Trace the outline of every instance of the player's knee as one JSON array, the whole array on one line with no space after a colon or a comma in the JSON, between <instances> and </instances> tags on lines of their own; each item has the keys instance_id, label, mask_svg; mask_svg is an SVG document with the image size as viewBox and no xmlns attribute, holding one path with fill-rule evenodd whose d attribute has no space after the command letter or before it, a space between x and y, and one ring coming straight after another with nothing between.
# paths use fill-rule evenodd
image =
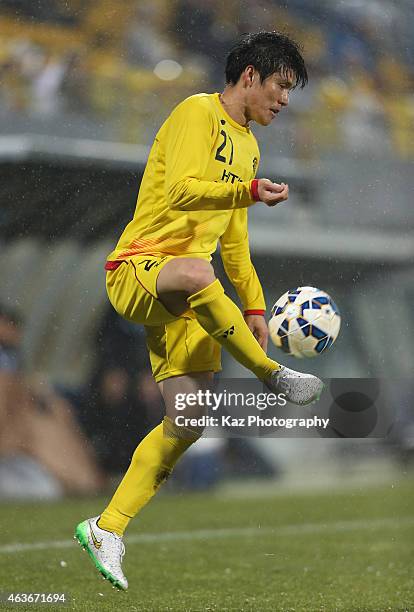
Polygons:
<instances>
[{"instance_id":1,"label":"player's knee","mask_svg":"<svg viewBox=\"0 0 414 612\"><path fill-rule=\"evenodd\" d=\"M214 271L211 265L207 262L193 263L193 262L183 268L181 278L181 284L184 291L191 295L200 291L212 283L215 279Z\"/></svg>"}]
</instances>

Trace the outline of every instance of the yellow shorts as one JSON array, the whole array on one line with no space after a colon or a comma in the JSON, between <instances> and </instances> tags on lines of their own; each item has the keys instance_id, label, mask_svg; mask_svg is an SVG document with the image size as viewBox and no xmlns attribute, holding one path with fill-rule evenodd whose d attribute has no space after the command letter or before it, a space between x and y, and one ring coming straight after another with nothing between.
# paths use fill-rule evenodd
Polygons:
<instances>
[{"instance_id":1,"label":"yellow shorts","mask_svg":"<svg viewBox=\"0 0 414 612\"><path fill-rule=\"evenodd\" d=\"M158 275L166 263L175 258L174 256L157 257L149 255L137 255L123 261L117 269L107 271L106 282L108 296L112 305L121 316L128 320L145 326L148 347L153 375L157 382L170 377L196 372L221 370L221 346L208 335L196 320L194 312L190 309L179 318L168 312L159 300L156 286Z\"/></svg>"}]
</instances>

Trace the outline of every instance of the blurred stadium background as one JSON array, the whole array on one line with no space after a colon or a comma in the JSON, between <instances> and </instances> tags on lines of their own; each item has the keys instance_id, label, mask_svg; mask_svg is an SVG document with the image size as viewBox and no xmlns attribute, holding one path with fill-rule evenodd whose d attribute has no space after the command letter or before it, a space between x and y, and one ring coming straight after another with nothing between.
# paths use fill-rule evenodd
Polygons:
<instances>
[{"instance_id":1,"label":"blurred stadium background","mask_svg":"<svg viewBox=\"0 0 414 612\"><path fill-rule=\"evenodd\" d=\"M118 318L111 310L105 294L103 262L133 212L148 148L160 124L179 100L198 91L220 91L223 86L223 62L227 48L238 34L251 30L285 28L303 44L310 74L309 87L293 93L289 109L268 129L255 128L263 154L260 175L290 183L290 203L275 210L256 205L250 212L252 253L270 305L287 289L304 284L318 286L332 294L343 314L342 332L332 352L302 366L326 377L389 377L391 402L397 418L388 440L277 439L241 441L205 440L184 462L169 485L171 489L202 487L266 487L367 485L405 477L414 448L413 383L414 218L412 172L414 156L413 43L414 5L408 0L282 1L155 0L151 2L100 0L2 0L0 10L0 305L0 498L58 498L65 494L105 491L110 479L123 471L138 440L160 419L163 405L149 374L143 334ZM224 359L224 375L242 376L237 364Z\"/></svg>"}]
</instances>

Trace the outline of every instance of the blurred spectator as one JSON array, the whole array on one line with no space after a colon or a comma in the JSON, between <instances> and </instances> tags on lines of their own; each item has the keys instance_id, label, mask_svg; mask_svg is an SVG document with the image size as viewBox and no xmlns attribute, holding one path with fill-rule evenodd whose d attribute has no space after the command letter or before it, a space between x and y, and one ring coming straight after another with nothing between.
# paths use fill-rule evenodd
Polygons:
<instances>
[{"instance_id":1,"label":"blurred spectator","mask_svg":"<svg viewBox=\"0 0 414 612\"><path fill-rule=\"evenodd\" d=\"M57 114L61 109L62 100L60 94L67 67L63 58L58 56L51 55L45 57L43 65L36 76L33 78L31 90L31 109L33 113L39 115L52 116Z\"/></svg>"},{"instance_id":2,"label":"blurred spectator","mask_svg":"<svg viewBox=\"0 0 414 612\"><path fill-rule=\"evenodd\" d=\"M133 394L135 410L143 410L145 413L148 431L152 430L156 425L162 421L165 411L163 399L156 383L155 382L150 368L146 368L138 373L135 379L135 387L133 390L134 394Z\"/></svg>"},{"instance_id":3,"label":"blurred spectator","mask_svg":"<svg viewBox=\"0 0 414 612\"><path fill-rule=\"evenodd\" d=\"M89 80L90 76L87 66L87 60L86 53L83 51L73 51L68 55L65 76L61 84L61 92L64 99L64 106L66 111L74 113L89 113L91 110L91 104L89 86Z\"/></svg>"},{"instance_id":4,"label":"blurred spectator","mask_svg":"<svg viewBox=\"0 0 414 612\"><path fill-rule=\"evenodd\" d=\"M120 366L108 366L97 373L90 386L90 392L85 398L81 419L84 427L96 451L101 467L108 473L117 474L126 470L130 462L133 453L140 440L144 437L149 429L149 425L145 402L140 398L132 394L131 379L127 370ZM154 382L155 392L159 393Z\"/></svg>"},{"instance_id":5,"label":"blurred spectator","mask_svg":"<svg viewBox=\"0 0 414 612\"><path fill-rule=\"evenodd\" d=\"M19 113L23 113L27 107L29 98L25 81L20 71L20 66L18 60L12 57L6 57L0 65L0 94L1 110L3 114L8 111Z\"/></svg>"},{"instance_id":6,"label":"blurred spectator","mask_svg":"<svg viewBox=\"0 0 414 612\"><path fill-rule=\"evenodd\" d=\"M131 377L136 375L139 371L143 370L149 366L149 360L148 353L146 349L146 341L144 328L131 323L120 317L112 307L109 305L96 336L95 343L96 365L96 370L103 370L109 367L120 367L126 370Z\"/></svg>"},{"instance_id":7,"label":"blurred spectator","mask_svg":"<svg viewBox=\"0 0 414 612\"><path fill-rule=\"evenodd\" d=\"M72 493L94 493L102 487L104 480L98 468L91 448L81 431L68 402L55 393L44 381L27 381L23 373L20 348L21 328L19 317L10 309L0 306L0 497L55 497L66 491Z\"/></svg>"},{"instance_id":8,"label":"blurred spectator","mask_svg":"<svg viewBox=\"0 0 414 612\"><path fill-rule=\"evenodd\" d=\"M0 371L4 373L16 373L20 371L22 366L21 361L21 357L19 347L22 336L20 318L16 312L0 304Z\"/></svg>"},{"instance_id":9,"label":"blurred spectator","mask_svg":"<svg viewBox=\"0 0 414 612\"><path fill-rule=\"evenodd\" d=\"M201 491L211 489L221 481L226 468L224 464L224 457L229 441L223 438L208 436L208 434L195 443L184 456L175 469L174 474L174 478L171 482L170 487L178 487L186 490Z\"/></svg>"},{"instance_id":10,"label":"blurred spectator","mask_svg":"<svg viewBox=\"0 0 414 612\"><path fill-rule=\"evenodd\" d=\"M169 42L165 33L159 25L157 6L152 4L141 4L137 6L134 17L129 23L126 31L125 38L126 55L129 62L133 65L137 65L145 67L152 70L160 60L174 58L176 54L174 48Z\"/></svg>"},{"instance_id":11,"label":"blurred spectator","mask_svg":"<svg viewBox=\"0 0 414 612\"><path fill-rule=\"evenodd\" d=\"M126 471L133 453L140 440L155 426L161 421L164 415L164 407L160 393L149 368L148 357L145 347L145 338L143 329L124 320L110 307L104 317L96 338L96 371L89 384L80 407L80 420L95 449L102 468L107 472L115 474Z\"/></svg>"}]
</instances>

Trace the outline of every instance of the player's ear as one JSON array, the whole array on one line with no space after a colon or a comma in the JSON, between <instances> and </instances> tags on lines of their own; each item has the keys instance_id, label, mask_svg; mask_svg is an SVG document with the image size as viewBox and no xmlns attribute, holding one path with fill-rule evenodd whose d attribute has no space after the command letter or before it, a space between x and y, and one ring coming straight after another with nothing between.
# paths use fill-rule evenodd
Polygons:
<instances>
[{"instance_id":1,"label":"player's ear","mask_svg":"<svg viewBox=\"0 0 414 612\"><path fill-rule=\"evenodd\" d=\"M250 65L246 67L244 71L244 75L245 79L244 78L245 84L246 86L251 87L253 84L256 76L254 66Z\"/></svg>"}]
</instances>

